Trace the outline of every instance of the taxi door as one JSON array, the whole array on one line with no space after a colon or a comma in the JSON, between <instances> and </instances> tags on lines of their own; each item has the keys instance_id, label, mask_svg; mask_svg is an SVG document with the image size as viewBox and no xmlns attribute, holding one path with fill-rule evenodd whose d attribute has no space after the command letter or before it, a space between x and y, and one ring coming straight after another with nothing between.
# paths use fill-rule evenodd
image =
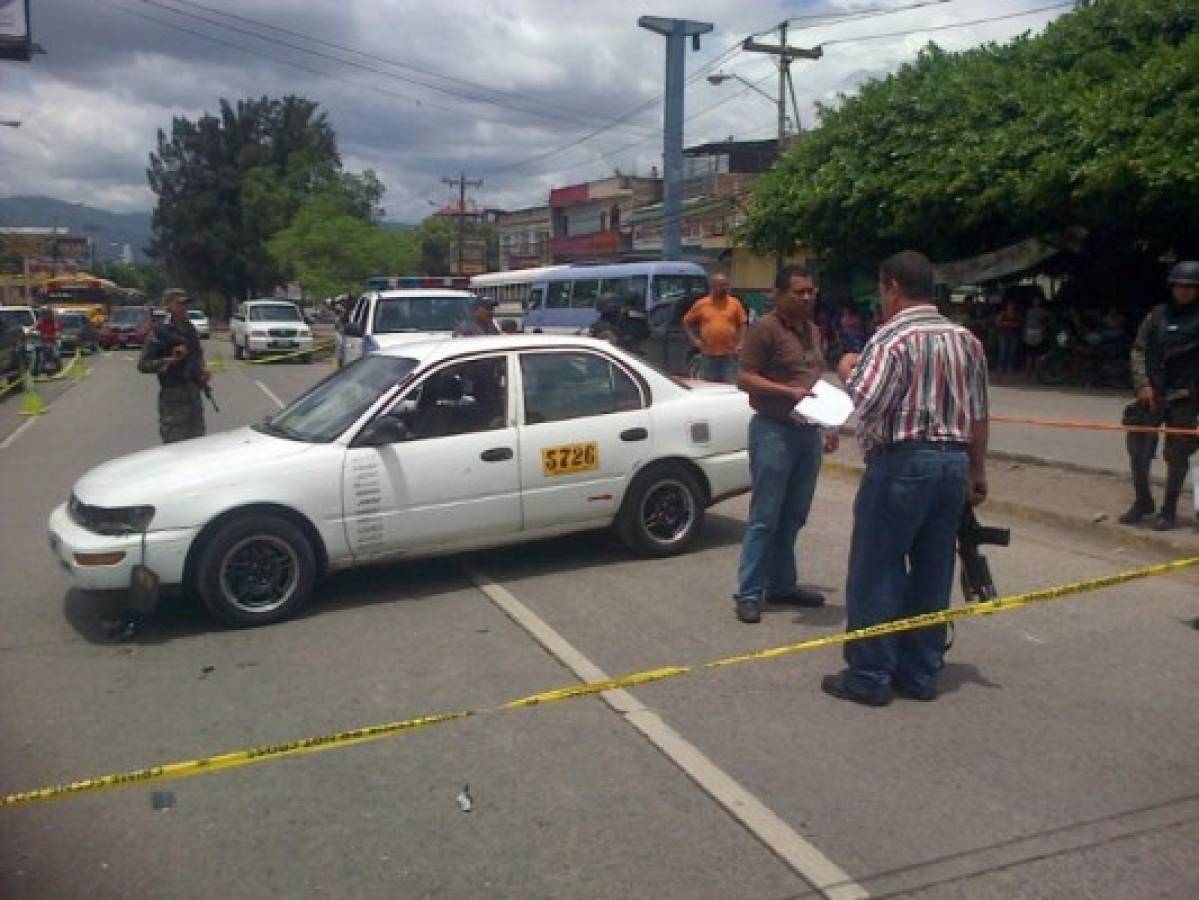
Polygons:
<instances>
[{"instance_id":1,"label":"taxi door","mask_svg":"<svg viewBox=\"0 0 1199 900\"><path fill-rule=\"evenodd\" d=\"M350 447L343 470L343 504L347 538L356 559L378 558L502 537L522 530L517 433L512 409L508 354L494 354L440 367L415 384L387 413L399 423L402 437L383 445Z\"/></svg>"},{"instance_id":2,"label":"taxi door","mask_svg":"<svg viewBox=\"0 0 1199 900\"><path fill-rule=\"evenodd\" d=\"M651 418L639 383L611 357L588 349L522 351L519 364L521 393L520 474L525 529L530 530L588 522L602 523L616 516L629 476L652 455Z\"/></svg>"}]
</instances>

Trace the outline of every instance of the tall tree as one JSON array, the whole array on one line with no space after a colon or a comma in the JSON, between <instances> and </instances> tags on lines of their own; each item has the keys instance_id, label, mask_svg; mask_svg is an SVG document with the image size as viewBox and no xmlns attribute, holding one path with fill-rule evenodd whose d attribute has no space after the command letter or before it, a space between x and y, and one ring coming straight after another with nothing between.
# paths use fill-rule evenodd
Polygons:
<instances>
[{"instance_id":1,"label":"tall tree","mask_svg":"<svg viewBox=\"0 0 1199 900\"><path fill-rule=\"evenodd\" d=\"M303 206L290 225L274 236L267 245L274 262L286 275L299 281L307 294L319 298L328 297L362 288L368 276L374 274L415 274L419 266L420 250L415 233L390 231L360 215L363 207L335 187L315 197Z\"/></svg>"},{"instance_id":2,"label":"tall tree","mask_svg":"<svg viewBox=\"0 0 1199 900\"><path fill-rule=\"evenodd\" d=\"M267 290L280 281L280 273L265 243L291 221L306 199L332 189L354 196L360 206L376 204L383 191L372 173L360 179L342 172L333 130L315 103L296 96L241 100L234 105L221 99L218 115L206 114L194 122L180 116L173 120L170 136L159 130L157 150L151 153L147 177L158 200L153 217L153 252L171 274L192 287L222 292L230 306L234 298Z\"/></svg>"},{"instance_id":3,"label":"tall tree","mask_svg":"<svg viewBox=\"0 0 1199 900\"><path fill-rule=\"evenodd\" d=\"M820 110L820 125L760 181L746 236L761 251L809 245L833 259L871 258L910 245L943 259L973 254L1024 238L1082 226L1093 252L1151 258L1163 253L1199 251L1199 10L1194 0L1082 0L1076 10L1051 23L1042 35L950 54L930 44L913 63L886 78L865 83L857 95Z\"/></svg>"}]
</instances>

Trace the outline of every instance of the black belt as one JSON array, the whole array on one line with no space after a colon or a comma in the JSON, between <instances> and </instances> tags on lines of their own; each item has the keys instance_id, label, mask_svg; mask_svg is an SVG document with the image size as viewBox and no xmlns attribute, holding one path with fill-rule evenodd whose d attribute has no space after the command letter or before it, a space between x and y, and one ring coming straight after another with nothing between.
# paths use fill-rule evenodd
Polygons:
<instances>
[{"instance_id":1,"label":"black belt","mask_svg":"<svg viewBox=\"0 0 1199 900\"><path fill-rule=\"evenodd\" d=\"M866 456L867 461L887 453L909 448L913 449L930 450L945 452L968 452L969 444L964 442L956 441L905 440L878 445L870 450Z\"/></svg>"}]
</instances>

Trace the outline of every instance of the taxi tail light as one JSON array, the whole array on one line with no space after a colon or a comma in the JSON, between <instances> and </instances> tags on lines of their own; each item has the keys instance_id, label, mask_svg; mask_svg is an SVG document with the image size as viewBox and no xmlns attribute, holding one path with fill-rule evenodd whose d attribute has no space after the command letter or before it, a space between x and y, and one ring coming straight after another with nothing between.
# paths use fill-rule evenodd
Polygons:
<instances>
[{"instance_id":1,"label":"taxi tail light","mask_svg":"<svg viewBox=\"0 0 1199 900\"><path fill-rule=\"evenodd\" d=\"M113 552L90 553L73 553L76 564L82 566L106 566L115 565L121 562L125 559L126 555L125 551L111 551Z\"/></svg>"}]
</instances>

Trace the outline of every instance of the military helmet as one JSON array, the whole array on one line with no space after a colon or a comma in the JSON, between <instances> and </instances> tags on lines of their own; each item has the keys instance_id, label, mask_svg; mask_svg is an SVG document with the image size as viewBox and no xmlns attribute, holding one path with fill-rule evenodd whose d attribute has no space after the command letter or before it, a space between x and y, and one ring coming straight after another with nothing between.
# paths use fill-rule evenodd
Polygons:
<instances>
[{"instance_id":1,"label":"military helmet","mask_svg":"<svg viewBox=\"0 0 1199 900\"><path fill-rule=\"evenodd\" d=\"M1184 260L1178 262L1172 269L1168 279L1168 284L1191 285L1199 286L1199 260Z\"/></svg>"}]
</instances>

